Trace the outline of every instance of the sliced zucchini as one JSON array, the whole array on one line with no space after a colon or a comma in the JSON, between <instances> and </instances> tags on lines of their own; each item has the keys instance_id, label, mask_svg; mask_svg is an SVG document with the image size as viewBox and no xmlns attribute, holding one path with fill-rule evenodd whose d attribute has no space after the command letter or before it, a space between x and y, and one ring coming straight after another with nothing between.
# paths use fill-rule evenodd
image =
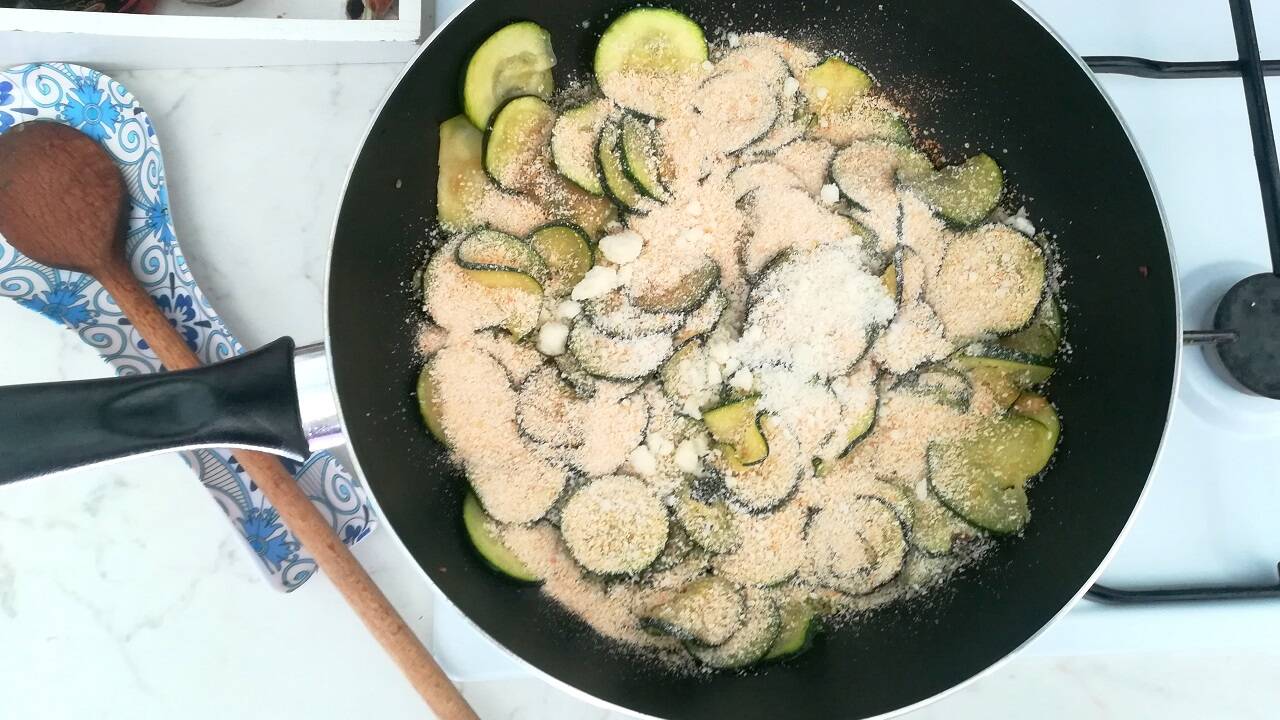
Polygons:
<instances>
[{"instance_id":1,"label":"sliced zucchini","mask_svg":"<svg viewBox=\"0 0 1280 720\"><path fill-rule=\"evenodd\" d=\"M485 328L502 326L518 339L536 328L541 304L541 286L531 277L520 272L505 270L470 270L459 265L456 256L461 240L452 240L432 253L423 276L424 308L436 324L451 331L468 333Z\"/></svg>"},{"instance_id":2,"label":"sliced zucchini","mask_svg":"<svg viewBox=\"0 0 1280 720\"><path fill-rule=\"evenodd\" d=\"M684 322L684 316L674 313L650 312L639 309L623 291L616 290L599 297L590 299L584 302L584 314L595 327L605 333L613 336L627 338L658 333L672 333Z\"/></svg>"},{"instance_id":3,"label":"sliced zucchini","mask_svg":"<svg viewBox=\"0 0 1280 720\"><path fill-rule=\"evenodd\" d=\"M622 208L635 212L643 212L641 205L644 196L626 174L620 147L621 129L616 121L608 121L602 130L596 147L596 156L601 184L608 196Z\"/></svg>"},{"instance_id":4,"label":"sliced zucchini","mask_svg":"<svg viewBox=\"0 0 1280 720\"><path fill-rule=\"evenodd\" d=\"M737 548L730 552L716 555L712 559L712 566L724 577L744 585L771 586L784 582L793 577L805 562L805 527L809 512L802 503L791 501L769 513L754 515L738 515L736 525L741 540Z\"/></svg>"},{"instance_id":5,"label":"sliced zucchini","mask_svg":"<svg viewBox=\"0 0 1280 720\"><path fill-rule=\"evenodd\" d=\"M813 516L807 530L809 557L816 575L834 589L853 595L865 595L895 579L903 568L907 553L906 530L895 508L879 497L860 496L840 504L826 506Z\"/></svg>"},{"instance_id":6,"label":"sliced zucchini","mask_svg":"<svg viewBox=\"0 0 1280 720\"><path fill-rule=\"evenodd\" d=\"M1041 300L1035 315L1028 326L1010 335L1001 338L997 341L1000 346L1016 351L1038 356L1051 357L1056 354L1062 335L1061 314L1057 303L1052 294L1046 293Z\"/></svg>"},{"instance_id":7,"label":"sliced zucchini","mask_svg":"<svg viewBox=\"0 0 1280 720\"><path fill-rule=\"evenodd\" d=\"M568 294L594 264L594 254L585 231L575 226L566 224L553 224L537 229L529 238L529 245L542 259L546 265L545 290L554 297Z\"/></svg>"},{"instance_id":8,"label":"sliced zucchini","mask_svg":"<svg viewBox=\"0 0 1280 720\"><path fill-rule=\"evenodd\" d=\"M701 304L720 283L720 268L718 264L708 259L670 286L657 288L650 283L637 283L633 280L632 300L638 308L651 312L686 313Z\"/></svg>"},{"instance_id":9,"label":"sliced zucchini","mask_svg":"<svg viewBox=\"0 0 1280 720\"><path fill-rule=\"evenodd\" d=\"M1035 469L1031 475L1037 474L1047 466L1056 448L1060 432L1060 421L1056 411L1046 398L1035 393L1023 392L1011 407L1013 411L1038 423L1046 429L1047 433L1039 447L1028 452L1027 466Z\"/></svg>"},{"instance_id":10,"label":"sliced zucchini","mask_svg":"<svg viewBox=\"0 0 1280 720\"><path fill-rule=\"evenodd\" d=\"M681 410L691 403L700 407L714 398L719 385L708 373L708 365L711 361L699 339L693 339L682 344L662 366L659 376L663 391L675 404Z\"/></svg>"},{"instance_id":11,"label":"sliced zucchini","mask_svg":"<svg viewBox=\"0 0 1280 720\"><path fill-rule=\"evenodd\" d=\"M763 274L764 269L788 250L807 251L826 245L837 245L861 255L866 242L873 233L851 218L844 216L821 204L801 188L776 185L768 185L747 195L743 201L755 223L755 228L741 248L740 259L748 274L758 276ZM796 227L805 227L805 232L795 232Z\"/></svg>"},{"instance_id":12,"label":"sliced zucchini","mask_svg":"<svg viewBox=\"0 0 1280 720\"><path fill-rule=\"evenodd\" d=\"M786 602L780 609L780 624L779 633L761 661L782 661L798 656L810 648L814 639L821 630L821 620L810 603L799 599Z\"/></svg>"},{"instance_id":13,"label":"sliced zucchini","mask_svg":"<svg viewBox=\"0 0 1280 720\"><path fill-rule=\"evenodd\" d=\"M483 135L465 116L459 115L442 122L439 129L439 142L437 190L437 214L439 222L448 229L469 230L481 223L476 214L488 181L482 166Z\"/></svg>"},{"instance_id":14,"label":"sliced zucchini","mask_svg":"<svg viewBox=\"0 0 1280 720\"><path fill-rule=\"evenodd\" d=\"M800 79L800 85L808 100L809 106L818 113L837 114L853 108L872 87L873 81L864 71L837 57L831 57L807 71Z\"/></svg>"},{"instance_id":15,"label":"sliced zucchini","mask_svg":"<svg viewBox=\"0 0 1280 720\"><path fill-rule=\"evenodd\" d=\"M483 160L485 171L498 185L508 190L517 191L528 188L534 181L536 172L543 162L544 150L550 138L557 115L545 101L536 95L523 95L507 99L495 110L484 135Z\"/></svg>"},{"instance_id":16,"label":"sliced zucchini","mask_svg":"<svg viewBox=\"0 0 1280 720\"><path fill-rule=\"evenodd\" d=\"M429 359L421 371L416 386L416 395L420 413L427 428L433 437L443 444L448 445L448 441L443 431L441 416L442 412L439 399L439 392L436 381L432 378L431 369L431 362Z\"/></svg>"},{"instance_id":17,"label":"sliced zucchini","mask_svg":"<svg viewBox=\"0 0 1280 720\"><path fill-rule=\"evenodd\" d=\"M649 421L649 405L644 393L635 391L635 384L597 380L595 393L580 409L577 425L582 428L582 443L569 454L570 463L586 476L598 476L616 472L627 460L631 452L643 442Z\"/></svg>"},{"instance_id":18,"label":"sliced zucchini","mask_svg":"<svg viewBox=\"0 0 1280 720\"><path fill-rule=\"evenodd\" d=\"M1042 469L1051 455L1056 442L1056 434L1040 422L1013 412L995 421L972 438L951 442L930 444L927 455L929 485L943 505L976 527L998 534L1018 532L1030 518L1025 487L1028 479Z\"/></svg>"},{"instance_id":19,"label":"sliced zucchini","mask_svg":"<svg viewBox=\"0 0 1280 720\"><path fill-rule=\"evenodd\" d=\"M486 128L494 112L506 99L522 95L534 95L545 100L550 98L554 88L551 69L556 61L549 32L531 21L522 21L505 26L486 39L472 54L465 69L462 87L462 98L465 114L476 128Z\"/></svg>"},{"instance_id":20,"label":"sliced zucchini","mask_svg":"<svg viewBox=\"0 0 1280 720\"><path fill-rule=\"evenodd\" d=\"M792 252L762 271L750 293L743 333L745 337L759 336L750 342L750 350L757 363L777 363L803 375L827 379L846 374L864 357L878 333L891 319L895 311L891 298L884 293L879 279L866 272L861 252L847 245L828 244L803 252ZM795 322L796 307L822 308ZM831 294L832 287L842 288L838 294Z\"/></svg>"},{"instance_id":21,"label":"sliced zucchini","mask_svg":"<svg viewBox=\"0 0 1280 720\"><path fill-rule=\"evenodd\" d=\"M600 574L635 574L649 567L662 552L667 540L668 530L667 510L648 485L638 478L616 475L598 478L579 489L568 499L561 514L560 529L566 546L576 561L589 571Z\"/></svg>"},{"instance_id":22,"label":"sliced zucchini","mask_svg":"<svg viewBox=\"0 0 1280 720\"><path fill-rule=\"evenodd\" d=\"M932 173L932 165L926 156L912 148L876 140L857 141L836 153L830 167L830 176L845 196L855 203L871 212L880 211L877 200L884 197L886 209L891 203L895 208L898 202L892 190L898 182ZM888 233L889 238L897 233Z\"/></svg>"},{"instance_id":23,"label":"sliced zucchini","mask_svg":"<svg viewBox=\"0 0 1280 720\"><path fill-rule=\"evenodd\" d=\"M659 136L655 128L650 126L650 122L634 114L627 114L621 122L620 146L624 170L627 176L640 191L647 196L660 202L668 202L671 196L663 179L665 158L659 146Z\"/></svg>"},{"instance_id":24,"label":"sliced zucchini","mask_svg":"<svg viewBox=\"0 0 1280 720\"><path fill-rule=\"evenodd\" d=\"M541 577L502 543L501 539L495 529L496 522L484 511L474 493L469 492L463 502L462 515L464 528L472 546L486 564L496 572L517 582L535 584L541 581Z\"/></svg>"},{"instance_id":25,"label":"sliced zucchini","mask_svg":"<svg viewBox=\"0 0 1280 720\"><path fill-rule=\"evenodd\" d=\"M758 410L758 397L752 396L747 398L716 407L703 412L703 421L712 437L739 466L750 466L762 462L770 455L769 443L761 429L762 412Z\"/></svg>"},{"instance_id":26,"label":"sliced zucchini","mask_svg":"<svg viewBox=\"0 0 1280 720\"><path fill-rule=\"evenodd\" d=\"M932 492L925 492L922 496L918 494L913 495L914 520L910 540L912 547L931 557L940 557L953 554L956 540L971 534L970 526L954 513L943 505Z\"/></svg>"},{"instance_id":27,"label":"sliced zucchini","mask_svg":"<svg viewBox=\"0 0 1280 720\"><path fill-rule=\"evenodd\" d=\"M611 112L611 103L603 99L598 99L566 111L557 119L553 127L551 139L551 155L557 170L568 179L586 191L595 195L603 195L604 191L597 166L596 148L601 131Z\"/></svg>"},{"instance_id":28,"label":"sliced zucchini","mask_svg":"<svg viewBox=\"0 0 1280 720\"><path fill-rule=\"evenodd\" d=\"M692 641L685 641L685 647L694 657L707 666L719 669L741 668L760 660L769 650L777 638L781 624L780 616L774 601L767 592L748 588L742 626L730 638L718 645L711 646Z\"/></svg>"},{"instance_id":29,"label":"sliced zucchini","mask_svg":"<svg viewBox=\"0 0 1280 720\"><path fill-rule=\"evenodd\" d=\"M784 187L803 188L803 183L791 170L774 161L764 160L744 164L735 169L728 177L732 188L734 199L739 200L745 196L763 187Z\"/></svg>"},{"instance_id":30,"label":"sliced zucchini","mask_svg":"<svg viewBox=\"0 0 1280 720\"><path fill-rule=\"evenodd\" d=\"M706 646L720 645L730 639L743 627L746 611L745 594L730 582L717 576L709 575L691 581L669 600L640 613L641 627Z\"/></svg>"},{"instance_id":31,"label":"sliced zucchini","mask_svg":"<svg viewBox=\"0 0 1280 720\"><path fill-rule=\"evenodd\" d=\"M679 566L697 547L679 524L672 522L669 527L667 541L662 552L649 569L653 572L661 572Z\"/></svg>"},{"instance_id":32,"label":"sliced zucchini","mask_svg":"<svg viewBox=\"0 0 1280 720\"><path fill-rule=\"evenodd\" d=\"M703 502L695 498L689 490L685 489L676 495L673 507L673 513L677 521L696 544L711 553L725 553L734 551L741 543L741 535L737 528L734 514L723 501Z\"/></svg>"},{"instance_id":33,"label":"sliced zucchini","mask_svg":"<svg viewBox=\"0 0 1280 720\"><path fill-rule=\"evenodd\" d=\"M705 116L716 117L716 131L705 138L715 151L726 155L738 152L766 136L779 120L782 111L776 85L750 71L739 70L718 73L707 80L697 91L693 101L694 108Z\"/></svg>"},{"instance_id":34,"label":"sliced zucchini","mask_svg":"<svg viewBox=\"0 0 1280 720\"><path fill-rule=\"evenodd\" d=\"M594 57L593 67L597 82L604 94L625 107L652 117L662 117L666 108L652 93L635 91L630 85L637 81L686 76L696 79L709 55L703 30L685 15L672 9L641 7L623 13L606 28L597 45Z\"/></svg>"},{"instance_id":35,"label":"sliced zucchini","mask_svg":"<svg viewBox=\"0 0 1280 720\"><path fill-rule=\"evenodd\" d=\"M553 448L578 447L583 444L581 402L570 386L560 379L556 371L549 364L534 372L519 389L516 405L516 421L521 432L533 441Z\"/></svg>"},{"instance_id":36,"label":"sliced zucchini","mask_svg":"<svg viewBox=\"0 0 1280 720\"><path fill-rule=\"evenodd\" d=\"M492 329L478 331L471 336L470 342L491 356L502 365L511 384L518 387L526 381L530 375L543 366L546 357L530 344L518 341L509 334Z\"/></svg>"},{"instance_id":37,"label":"sliced zucchini","mask_svg":"<svg viewBox=\"0 0 1280 720\"><path fill-rule=\"evenodd\" d=\"M770 510L790 497L802 478L806 469L806 460L794 435L775 419L769 416L762 416L753 424L767 441L767 458L756 464L746 465L737 461L737 452L729 446L720 446L727 452L722 452L723 481L735 503L753 512Z\"/></svg>"},{"instance_id":38,"label":"sliced zucchini","mask_svg":"<svg viewBox=\"0 0 1280 720\"><path fill-rule=\"evenodd\" d=\"M670 334L658 333L628 338L621 338L605 334L589 322L576 322L568 338L568 351L573 354L583 370L597 377L614 380L632 380L644 378L660 367L673 351Z\"/></svg>"},{"instance_id":39,"label":"sliced zucchini","mask_svg":"<svg viewBox=\"0 0 1280 720\"><path fill-rule=\"evenodd\" d=\"M973 394L972 382L966 374L944 367L932 367L904 375L895 383L894 388L902 388L915 395L928 398L963 413L969 410Z\"/></svg>"},{"instance_id":40,"label":"sliced zucchini","mask_svg":"<svg viewBox=\"0 0 1280 720\"><path fill-rule=\"evenodd\" d=\"M804 189L812 195L819 195L822 186L829 182L829 168L837 148L832 144L820 139L804 138L780 147L773 156L773 161L791 170L801 182Z\"/></svg>"},{"instance_id":41,"label":"sliced zucchini","mask_svg":"<svg viewBox=\"0 0 1280 720\"><path fill-rule=\"evenodd\" d=\"M926 291L929 303L933 306L951 338L966 338L988 333L1005 333L1024 327L1031 319L1044 292L1046 269L1043 252L1034 242L1014 229L992 223L958 236L949 245L937 275Z\"/></svg>"},{"instance_id":42,"label":"sliced zucchini","mask_svg":"<svg viewBox=\"0 0 1280 720\"><path fill-rule=\"evenodd\" d=\"M684 322L674 338L676 344L681 344L691 339L704 336L712 332L723 318L728 307L728 300L726 294L720 289L716 287L703 302L685 316Z\"/></svg>"},{"instance_id":43,"label":"sliced zucchini","mask_svg":"<svg viewBox=\"0 0 1280 720\"><path fill-rule=\"evenodd\" d=\"M601 382L600 379L586 372L582 367L579 361L570 353L565 353L555 357L553 361L556 367L557 374L561 380L571 387L579 398L590 399L594 397Z\"/></svg>"},{"instance_id":44,"label":"sliced zucchini","mask_svg":"<svg viewBox=\"0 0 1280 720\"><path fill-rule=\"evenodd\" d=\"M959 165L945 167L933 173L903 181L907 185L949 222L962 226L972 226L985 218L996 208L1003 191L1003 173L998 164L987 154L981 153L968 159Z\"/></svg>"},{"instance_id":45,"label":"sliced zucchini","mask_svg":"<svg viewBox=\"0 0 1280 720\"><path fill-rule=\"evenodd\" d=\"M524 441L517 428L515 420L516 394L508 382L504 368L493 358L472 345L449 345L432 356L432 373L437 380L438 400L445 411L441 416L441 426L452 447L465 466L468 479L486 512L500 523L531 523L543 517L560 496L568 480L565 470L547 462ZM476 428L486 428L482 434Z\"/></svg>"},{"instance_id":46,"label":"sliced zucchini","mask_svg":"<svg viewBox=\"0 0 1280 720\"><path fill-rule=\"evenodd\" d=\"M811 126L811 133L814 137L842 146L861 141L877 140L903 146L910 146L913 142L911 132L904 118L896 112L868 103L856 106L840 114L823 116Z\"/></svg>"},{"instance_id":47,"label":"sliced zucchini","mask_svg":"<svg viewBox=\"0 0 1280 720\"><path fill-rule=\"evenodd\" d=\"M548 276L548 267L544 259L527 243L508 234L492 230L484 229L472 233L461 240L456 249L457 264L470 272L469 276L482 284L492 287L506 287L507 283L490 284L489 279L496 276L484 275L488 271L503 271L523 275L539 285L535 291L530 283L530 292L542 293L542 284Z\"/></svg>"},{"instance_id":48,"label":"sliced zucchini","mask_svg":"<svg viewBox=\"0 0 1280 720\"><path fill-rule=\"evenodd\" d=\"M973 343L962 348L952 361L961 367L971 370L983 368L998 372L1006 377L1018 388L1029 388L1047 381L1054 371L1047 358L1027 354L1005 349L999 346L985 343Z\"/></svg>"},{"instance_id":49,"label":"sliced zucchini","mask_svg":"<svg viewBox=\"0 0 1280 720\"><path fill-rule=\"evenodd\" d=\"M902 301L902 289L897 264L896 262L890 262L885 268L880 277L885 291L893 297L896 303L900 305Z\"/></svg>"},{"instance_id":50,"label":"sliced zucchini","mask_svg":"<svg viewBox=\"0 0 1280 720\"><path fill-rule=\"evenodd\" d=\"M858 443L870 434L877 420L879 408L879 391L876 385L874 371L869 367L864 371L851 374L846 380L851 390L839 398L843 405L838 425L833 429L831 435L825 440L817 458L820 468L848 455Z\"/></svg>"},{"instance_id":51,"label":"sliced zucchini","mask_svg":"<svg viewBox=\"0 0 1280 720\"><path fill-rule=\"evenodd\" d=\"M551 220L560 224L569 224L582 228L591 238L600 238L604 233L606 228L617 219L617 206L606 197L594 196L551 169L549 165L544 165L540 172L541 176L530 191L532 197L540 203Z\"/></svg>"}]
</instances>

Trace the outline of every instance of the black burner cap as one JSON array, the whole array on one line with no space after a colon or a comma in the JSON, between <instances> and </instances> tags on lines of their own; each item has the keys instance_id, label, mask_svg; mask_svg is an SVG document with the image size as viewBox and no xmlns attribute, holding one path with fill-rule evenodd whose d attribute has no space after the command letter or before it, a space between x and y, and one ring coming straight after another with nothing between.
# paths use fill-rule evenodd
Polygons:
<instances>
[{"instance_id":1,"label":"black burner cap","mask_svg":"<svg viewBox=\"0 0 1280 720\"><path fill-rule=\"evenodd\" d=\"M1273 399L1280 399L1280 275L1265 273L1249 277L1239 282L1224 295L1219 304L1214 319L1215 329L1222 331L1234 331L1237 335L1236 341L1217 345L1220 357L1228 372L1239 382L1251 391Z\"/></svg>"}]
</instances>

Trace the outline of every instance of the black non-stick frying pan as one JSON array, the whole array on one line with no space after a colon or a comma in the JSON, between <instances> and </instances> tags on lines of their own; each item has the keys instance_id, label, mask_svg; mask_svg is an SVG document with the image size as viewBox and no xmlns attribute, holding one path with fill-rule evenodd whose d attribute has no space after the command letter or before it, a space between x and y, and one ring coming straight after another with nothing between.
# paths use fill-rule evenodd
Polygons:
<instances>
[{"instance_id":1,"label":"black non-stick frying pan","mask_svg":"<svg viewBox=\"0 0 1280 720\"><path fill-rule=\"evenodd\" d=\"M712 0L672 3L710 30L769 31L844 51L870 72L937 142L944 160L959 160L968 144L995 156L1041 226L1057 234L1069 349L1049 389L1063 420L1062 441L1052 470L1029 492L1034 516L1023 537L1002 540L990 556L929 598L880 609L853 626L828 634L796 661L740 674L677 678L620 652L530 587L512 587L480 564L458 528L464 480L421 426L412 390L419 367L410 322L421 313L410 279L424 259L424 240L435 215L437 124L459 112L458 77L472 48L513 19L532 19L550 31L558 58L556 84L587 76L596 39L611 17L634 4L623 0L477 0L438 30L406 70L378 115L353 167L335 230L328 287L328 342L333 380L351 447L384 515L432 582L492 639L559 682L619 707L655 716L678 718L870 717L915 705L973 678L1028 641L1084 591L1116 543L1145 489L1170 409L1177 362L1179 321L1171 256L1157 201L1140 160L1122 125L1083 64L1035 18L1011 0L807 0ZM284 390L261 404L277 409L192 428L202 443L221 441L245 417L259 424L235 443L299 450L297 428L279 428L297 413L278 410L292 395ZM182 437L132 438L118 429L81 458L68 443L53 462L39 446L24 450L27 473L178 443ZM216 389L216 405L238 413L237 387L274 371L287 383L286 356L278 354L229 372L211 371L197 384ZM121 395L117 385L77 385L80 408L99 394ZM14 398L33 398L8 389L0 427L13 428ZM155 403L190 394L156 389L155 380L142 388ZM39 407L56 405L56 386L44 387Z\"/></svg>"}]
</instances>

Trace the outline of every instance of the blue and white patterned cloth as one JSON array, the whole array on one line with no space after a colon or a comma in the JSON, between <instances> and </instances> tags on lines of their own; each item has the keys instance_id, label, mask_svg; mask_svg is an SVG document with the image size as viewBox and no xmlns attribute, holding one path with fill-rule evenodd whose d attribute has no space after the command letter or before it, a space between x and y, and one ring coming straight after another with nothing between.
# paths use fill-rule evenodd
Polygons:
<instances>
[{"instance_id":1,"label":"blue and white patterned cloth","mask_svg":"<svg viewBox=\"0 0 1280 720\"><path fill-rule=\"evenodd\" d=\"M133 272L202 362L212 363L246 351L222 323L195 282L178 245L170 212L161 152L152 121L131 93L113 79L88 68L62 63L23 65L0 71L0 133L26 120L52 120L74 127L100 143L116 161L125 179L131 205L125 244ZM49 268L22 255L0 238L0 294L69 328L100 353L119 375L160 372L161 363L102 286L86 274ZM228 451L200 449L181 453L249 546L274 584L285 591L297 588L313 574L317 566ZM375 528L376 518L357 479L327 452L313 454L304 464L285 463L346 544L353 545Z\"/></svg>"}]
</instances>

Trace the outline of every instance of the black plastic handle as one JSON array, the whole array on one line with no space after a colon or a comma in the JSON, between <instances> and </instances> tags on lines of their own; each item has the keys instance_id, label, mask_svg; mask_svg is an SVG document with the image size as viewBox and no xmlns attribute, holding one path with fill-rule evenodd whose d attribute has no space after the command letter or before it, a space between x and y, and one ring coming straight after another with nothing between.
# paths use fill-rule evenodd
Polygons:
<instances>
[{"instance_id":1,"label":"black plastic handle","mask_svg":"<svg viewBox=\"0 0 1280 720\"><path fill-rule=\"evenodd\" d=\"M0 484L133 455L192 447L247 447L303 460L309 452L299 414L293 364L293 340L284 337L245 355L194 370L86 381L62 382L0 387Z\"/></svg>"}]
</instances>

